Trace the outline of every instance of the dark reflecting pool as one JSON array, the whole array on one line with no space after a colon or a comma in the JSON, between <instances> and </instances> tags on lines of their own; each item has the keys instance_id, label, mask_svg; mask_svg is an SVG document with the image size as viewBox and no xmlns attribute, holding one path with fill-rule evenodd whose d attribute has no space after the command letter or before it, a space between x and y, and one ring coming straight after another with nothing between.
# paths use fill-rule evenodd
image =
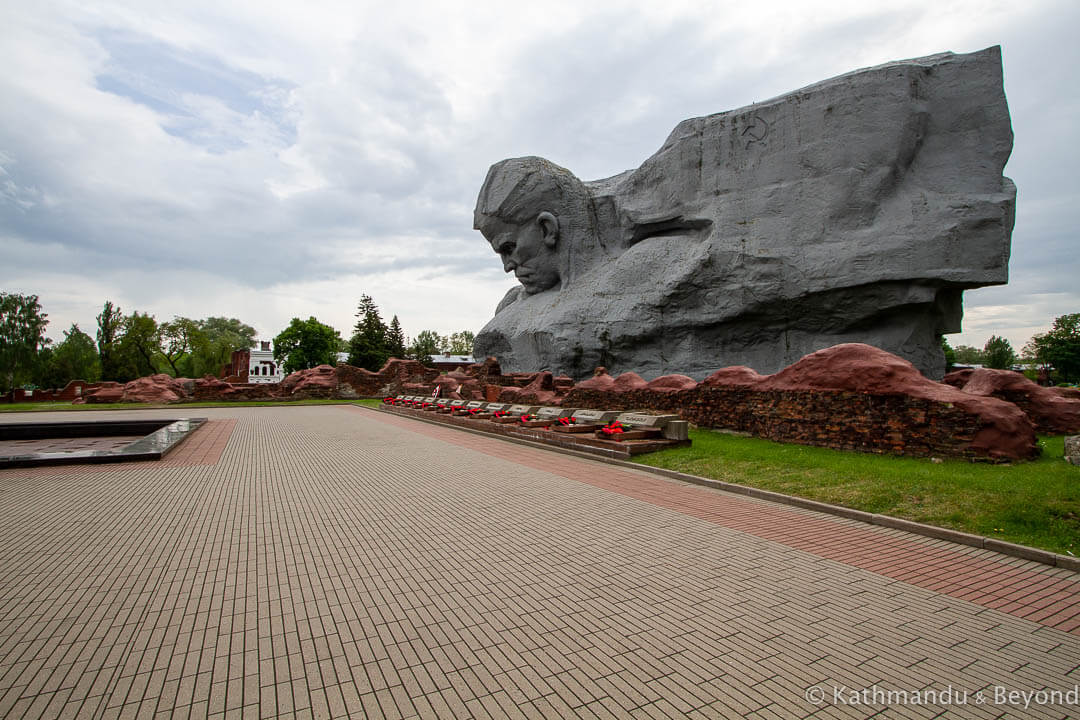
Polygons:
<instances>
[{"instance_id":1,"label":"dark reflecting pool","mask_svg":"<svg viewBox=\"0 0 1080 720\"><path fill-rule=\"evenodd\" d=\"M177 419L14 423L0 423L0 468L70 464L139 461L160 459L177 446L206 421L206 418Z\"/></svg>"}]
</instances>

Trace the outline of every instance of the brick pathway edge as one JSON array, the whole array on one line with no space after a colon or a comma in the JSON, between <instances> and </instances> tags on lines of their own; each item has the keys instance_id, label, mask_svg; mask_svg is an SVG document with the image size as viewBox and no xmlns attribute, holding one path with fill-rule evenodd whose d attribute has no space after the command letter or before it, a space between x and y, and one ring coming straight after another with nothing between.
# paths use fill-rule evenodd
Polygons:
<instances>
[{"instance_id":1,"label":"brick pathway edge","mask_svg":"<svg viewBox=\"0 0 1080 720\"><path fill-rule=\"evenodd\" d=\"M564 454L655 474L683 482L854 520L873 525L906 531L918 535L978 548L1073 571L1080 572L1080 558L1064 555L1041 549L881 514L877 514L753 487L731 483L681 472L540 443L488 432L482 429L441 423L418 414L398 412L380 405L378 411L423 422L441 427L472 433L538 449ZM357 407L374 409L370 406L353 403Z\"/></svg>"}]
</instances>

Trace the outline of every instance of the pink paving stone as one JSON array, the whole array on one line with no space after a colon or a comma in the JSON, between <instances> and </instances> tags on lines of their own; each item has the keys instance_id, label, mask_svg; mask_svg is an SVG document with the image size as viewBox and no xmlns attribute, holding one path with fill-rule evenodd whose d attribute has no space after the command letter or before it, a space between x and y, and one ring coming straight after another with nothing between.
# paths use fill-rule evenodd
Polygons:
<instances>
[{"instance_id":1,"label":"pink paving stone","mask_svg":"<svg viewBox=\"0 0 1080 720\"><path fill-rule=\"evenodd\" d=\"M335 717L349 714L547 716L780 717L933 715L946 708L814 707L803 694L813 686L858 688L883 679L896 689L951 685L972 691L994 684L1072 689L1080 656L1077 577L1036 564L671 481L647 474L350 407L311 407L207 409L211 422L164 461L147 465L0 472L0 707L11 717L47 715L53 707L83 718L153 711L203 717L213 710L263 718L296 711ZM963 717L998 717L1016 708L968 706ZM998 600L1041 619L1042 624L987 608ZM1034 716L1057 717L1076 710L1039 708Z\"/></svg>"},{"instance_id":2,"label":"pink paving stone","mask_svg":"<svg viewBox=\"0 0 1080 720\"><path fill-rule=\"evenodd\" d=\"M1066 593L1080 613L1080 581L1074 576L1068 579L1048 578L1032 570L1016 570L1001 563L972 557L959 551L940 551L917 543L900 541L890 544L901 558L882 561L872 549L880 549L881 535L872 529L852 528L833 520L793 511L777 506L755 510L770 521L748 520L737 512L740 505L751 506L749 501L729 496L723 503L728 512L710 511L709 490L690 486L671 486L670 482L606 468L591 478L583 478L573 471L567 474L575 479L689 514L693 516L780 542L823 557L838 560L922 587L932 589L992 608L1005 608L1017 615L1029 614L1027 603L1013 599L1001 602L1001 589L1019 584ZM941 585L943 576L972 573L981 577L978 587ZM425 425L414 430L452 441L454 430ZM851 554L853 542L869 549L863 554ZM543 466L540 458L530 458L522 461ZM492 445L481 449L470 440L469 445L487 453ZM392 421L410 422L393 416Z\"/></svg>"}]
</instances>

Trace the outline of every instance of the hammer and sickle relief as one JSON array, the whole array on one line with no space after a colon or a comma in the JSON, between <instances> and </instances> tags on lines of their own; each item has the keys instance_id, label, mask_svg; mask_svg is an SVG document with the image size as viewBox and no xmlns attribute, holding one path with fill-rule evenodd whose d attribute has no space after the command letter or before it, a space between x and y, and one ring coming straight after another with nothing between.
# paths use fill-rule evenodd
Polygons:
<instances>
[{"instance_id":1,"label":"hammer and sickle relief","mask_svg":"<svg viewBox=\"0 0 1080 720\"><path fill-rule=\"evenodd\" d=\"M769 125L760 115L754 114L751 124L742 131L741 135L748 138L746 148L755 142L762 141L768 135Z\"/></svg>"}]
</instances>

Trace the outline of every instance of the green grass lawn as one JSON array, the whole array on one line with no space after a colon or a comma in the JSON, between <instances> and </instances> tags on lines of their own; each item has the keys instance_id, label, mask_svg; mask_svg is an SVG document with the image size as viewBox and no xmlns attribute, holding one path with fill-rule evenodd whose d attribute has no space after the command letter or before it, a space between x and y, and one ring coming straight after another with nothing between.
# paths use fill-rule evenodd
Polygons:
<instances>
[{"instance_id":1,"label":"green grass lawn","mask_svg":"<svg viewBox=\"0 0 1080 720\"><path fill-rule=\"evenodd\" d=\"M1080 468L1063 461L1063 437L1043 437L1044 452L1040 460L1001 465L947 459L938 464L926 459L903 458L841 451L775 442L700 429L691 431L692 446L661 451L634 459L639 463L867 511L884 514L1054 551L1080 555Z\"/></svg>"}]
</instances>

